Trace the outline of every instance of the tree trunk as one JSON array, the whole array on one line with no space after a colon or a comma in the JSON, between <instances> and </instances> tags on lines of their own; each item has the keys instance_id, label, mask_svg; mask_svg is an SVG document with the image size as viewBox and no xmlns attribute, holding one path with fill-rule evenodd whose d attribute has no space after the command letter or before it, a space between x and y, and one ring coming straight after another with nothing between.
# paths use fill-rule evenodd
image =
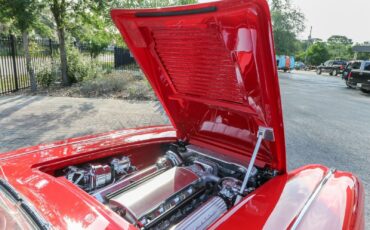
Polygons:
<instances>
[{"instance_id":1,"label":"tree trunk","mask_svg":"<svg viewBox=\"0 0 370 230\"><path fill-rule=\"evenodd\" d=\"M25 30L22 34L23 41L23 45L26 61L26 68L28 73L30 77L30 79L31 91L34 92L37 90L37 83L35 73L33 68L30 54L29 49L29 41L28 32L26 31Z\"/></svg>"},{"instance_id":2,"label":"tree trunk","mask_svg":"<svg viewBox=\"0 0 370 230\"><path fill-rule=\"evenodd\" d=\"M63 86L70 86L70 80L67 73L68 64L67 63L67 54L65 42L65 32L63 28L58 28L57 30L59 41L60 54L61 66L62 82Z\"/></svg>"}]
</instances>

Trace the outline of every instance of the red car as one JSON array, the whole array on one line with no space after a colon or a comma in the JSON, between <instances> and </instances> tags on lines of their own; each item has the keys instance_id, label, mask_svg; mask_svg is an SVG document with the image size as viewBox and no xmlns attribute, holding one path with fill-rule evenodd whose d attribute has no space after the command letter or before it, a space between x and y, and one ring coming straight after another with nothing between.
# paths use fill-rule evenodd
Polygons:
<instances>
[{"instance_id":1,"label":"red car","mask_svg":"<svg viewBox=\"0 0 370 230\"><path fill-rule=\"evenodd\" d=\"M317 165L309 165L287 173L282 112L269 10L267 3L263 0L235 1L231 0L177 7L157 9L127 10L119 9L111 11L112 17L136 59L139 63L170 118L173 126L161 126L122 130L98 135L72 139L18 150L1 155L0 188L2 228L79 229L305 229L364 229L364 191L361 182L353 174Z\"/></svg>"}]
</instances>

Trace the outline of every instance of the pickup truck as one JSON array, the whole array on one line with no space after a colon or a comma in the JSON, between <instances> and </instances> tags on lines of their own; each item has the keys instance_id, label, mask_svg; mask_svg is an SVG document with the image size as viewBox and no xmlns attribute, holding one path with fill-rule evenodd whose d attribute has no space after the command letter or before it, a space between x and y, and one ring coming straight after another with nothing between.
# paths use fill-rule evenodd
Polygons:
<instances>
[{"instance_id":1,"label":"pickup truck","mask_svg":"<svg viewBox=\"0 0 370 230\"><path fill-rule=\"evenodd\" d=\"M348 76L347 85L354 88L358 87L362 90L361 91L366 93L370 93L370 60L366 61L361 61L361 64L359 69L353 69L349 72Z\"/></svg>"},{"instance_id":2,"label":"pickup truck","mask_svg":"<svg viewBox=\"0 0 370 230\"><path fill-rule=\"evenodd\" d=\"M343 71L342 77L343 81L344 79L346 84L349 88L354 88L352 84L351 86L348 82L348 78L351 72L351 71L356 70L360 70L361 66L363 61L361 60L356 60L348 62L348 63Z\"/></svg>"},{"instance_id":3,"label":"pickup truck","mask_svg":"<svg viewBox=\"0 0 370 230\"><path fill-rule=\"evenodd\" d=\"M328 73L332 76L337 76L337 75L342 73L344 69L344 67L348 64L344 61L336 60L329 60L317 67L316 72L319 76L320 75L323 73Z\"/></svg>"}]
</instances>

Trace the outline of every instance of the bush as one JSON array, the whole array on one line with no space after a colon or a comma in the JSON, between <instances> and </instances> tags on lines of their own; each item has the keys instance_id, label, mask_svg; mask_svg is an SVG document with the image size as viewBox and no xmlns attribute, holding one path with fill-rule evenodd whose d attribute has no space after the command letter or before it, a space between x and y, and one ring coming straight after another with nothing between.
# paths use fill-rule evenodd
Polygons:
<instances>
[{"instance_id":1,"label":"bush","mask_svg":"<svg viewBox=\"0 0 370 230\"><path fill-rule=\"evenodd\" d=\"M134 100L150 100L155 99L155 97L151 87L148 81L144 80L140 81L131 82L131 83L127 90L128 90L128 94L127 99Z\"/></svg>"},{"instance_id":2,"label":"bush","mask_svg":"<svg viewBox=\"0 0 370 230\"><path fill-rule=\"evenodd\" d=\"M314 65L319 65L329 59L330 57L326 43L318 42L308 48L307 53L307 57L309 64Z\"/></svg>"},{"instance_id":3,"label":"bush","mask_svg":"<svg viewBox=\"0 0 370 230\"><path fill-rule=\"evenodd\" d=\"M151 87L147 80L142 77L141 76L141 80L135 73L125 72L113 72L113 73L104 75L104 76L91 79L79 83L74 92L75 93L81 96L88 97L99 97L120 98L132 100L155 100L155 97Z\"/></svg>"},{"instance_id":4,"label":"bush","mask_svg":"<svg viewBox=\"0 0 370 230\"><path fill-rule=\"evenodd\" d=\"M79 50L72 46L68 47L67 58L68 69L67 74L72 83L81 82L87 79L93 79L101 75L102 69L98 67L97 63L93 60L92 60L90 56L80 53Z\"/></svg>"},{"instance_id":5,"label":"bush","mask_svg":"<svg viewBox=\"0 0 370 230\"><path fill-rule=\"evenodd\" d=\"M36 76L37 82L39 85L45 88L49 87L55 80L54 74L52 74L52 71L48 68L44 68L38 72Z\"/></svg>"},{"instance_id":6,"label":"bush","mask_svg":"<svg viewBox=\"0 0 370 230\"><path fill-rule=\"evenodd\" d=\"M103 77L101 77L94 79L87 80L81 83L80 89L79 89L81 94L88 97L95 97L108 96L115 93L120 92L126 89L129 81L129 79L124 77L110 76Z\"/></svg>"}]
</instances>

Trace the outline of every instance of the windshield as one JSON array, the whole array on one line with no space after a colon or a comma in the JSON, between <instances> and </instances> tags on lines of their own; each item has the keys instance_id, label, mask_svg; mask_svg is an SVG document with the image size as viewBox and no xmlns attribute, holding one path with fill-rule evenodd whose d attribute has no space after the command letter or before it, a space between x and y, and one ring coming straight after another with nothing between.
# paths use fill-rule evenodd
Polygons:
<instances>
[{"instance_id":1,"label":"windshield","mask_svg":"<svg viewBox=\"0 0 370 230\"><path fill-rule=\"evenodd\" d=\"M334 61L333 65L344 65L347 64L343 61Z\"/></svg>"},{"instance_id":2,"label":"windshield","mask_svg":"<svg viewBox=\"0 0 370 230\"><path fill-rule=\"evenodd\" d=\"M349 63L346 68L348 69L357 70L355 69L360 69L361 65L361 62L351 62L353 63Z\"/></svg>"}]
</instances>

